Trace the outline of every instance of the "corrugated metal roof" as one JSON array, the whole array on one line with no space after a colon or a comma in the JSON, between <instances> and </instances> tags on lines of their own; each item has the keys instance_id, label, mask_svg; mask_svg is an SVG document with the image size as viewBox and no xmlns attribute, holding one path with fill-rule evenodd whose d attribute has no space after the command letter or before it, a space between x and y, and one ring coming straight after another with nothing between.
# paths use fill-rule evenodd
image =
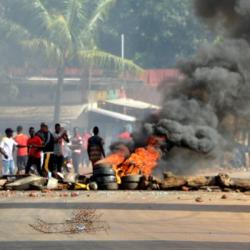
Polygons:
<instances>
[{"instance_id":1,"label":"corrugated metal roof","mask_svg":"<svg viewBox=\"0 0 250 250\"><path fill-rule=\"evenodd\" d=\"M105 102L110 103L112 104L124 106L133 108L142 109L160 109L160 107L152 104L136 100L127 98L120 98L122 99L109 100Z\"/></svg>"},{"instance_id":2,"label":"corrugated metal roof","mask_svg":"<svg viewBox=\"0 0 250 250\"><path fill-rule=\"evenodd\" d=\"M102 115L116 119L125 121L130 122L135 122L136 120L136 118L132 116L130 116L123 114L107 110L95 107L90 107L89 110L89 112L94 112L94 113Z\"/></svg>"}]
</instances>

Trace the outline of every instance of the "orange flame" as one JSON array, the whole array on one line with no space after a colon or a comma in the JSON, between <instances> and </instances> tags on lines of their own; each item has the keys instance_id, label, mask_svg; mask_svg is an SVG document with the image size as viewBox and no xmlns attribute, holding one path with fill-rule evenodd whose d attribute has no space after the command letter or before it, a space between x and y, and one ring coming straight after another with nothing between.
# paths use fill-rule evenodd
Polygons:
<instances>
[{"instance_id":1,"label":"orange flame","mask_svg":"<svg viewBox=\"0 0 250 250\"><path fill-rule=\"evenodd\" d=\"M130 157L124 162L119 166L117 166L120 173L119 175L121 176L130 175L142 174L147 176L151 175L151 174L153 170L157 165L157 161L160 157L160 154L158 150L157 150L152 146L148 146L145 148L137 148L134 153L132 153Z\"/></svg>"},{"instance_id":2,"label":"orange flame","mask_svg":"<svg viewBox=\"0 0 250 250\"><path fill-rule=\"evenodd\" d=\"M159 150L156 148L159 148L160 142L164 138L150 137L148 141L148 146L144 147L137 148L129 157L125 157L128 153L128 149L126 146L122 145L117 152L113 153L100 161L96 164L111 164L116 173L118 183L121 183L121 176L141 174L148 176L152 174L153 169L157 166L157 162L160 158L161 155Z\"/></svg>"}]
</instances>

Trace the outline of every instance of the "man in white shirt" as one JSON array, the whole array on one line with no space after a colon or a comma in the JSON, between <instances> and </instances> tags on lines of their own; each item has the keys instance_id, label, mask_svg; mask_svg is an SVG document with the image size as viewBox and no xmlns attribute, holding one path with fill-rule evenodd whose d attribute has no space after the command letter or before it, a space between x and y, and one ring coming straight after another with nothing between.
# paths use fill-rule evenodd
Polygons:
<instances>
[{"instance_id":1,"label":"man in white shirt","mask_svg":"<svg viewBox=\"0 0 250 250\"><path fill-rule=\"evenodd\" d=\"M5 131L6 136L2 139L0 146L2 153L3 151L2 160L3 166L2 171L2 175L14 175L15 173L15 166L13 156L14 147L18 145L13 138L13 131L11 128L7 128Z\"/></svg>"}]
</instances>

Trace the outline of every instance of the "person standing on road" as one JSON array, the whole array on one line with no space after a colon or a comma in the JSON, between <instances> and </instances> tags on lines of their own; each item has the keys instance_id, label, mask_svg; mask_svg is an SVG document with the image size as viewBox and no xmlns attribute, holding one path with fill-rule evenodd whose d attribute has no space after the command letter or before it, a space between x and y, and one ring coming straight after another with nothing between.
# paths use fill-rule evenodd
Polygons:
<instances>
[{"instance_id":1,"label":"person standing on road","mask_svg":"<svg viewBox=\"0 0 250 250\"><path fill-rule=\"evenodd\" d=\"M5 151L0 147L0 153L3 157L4 156L5 159L8 159L8 157L6 153L7 152L3 152Z\"/></svg>"},{"instance_id":2,"label":"person standing on road","mask_svg":"<svg viewBox=\"0 0 250 250\"><path fill-rule=\"evenodd\" d=\"M83 142L83 166L87 166L86 167L88 166L88 162L89 162L87 150L88 146L88 141L91 136L91 134L86 130L83 134L82 140Z\"/></svg>"},{"instance_id":3,"label":"person standing on road","mask_svg":"<svg viewBox=\"0 0 250 250\"><path fill-rule=\"evenodd\" d=\"M25 169L25 173L28 174L29 174L31 167L34 166L36 167L38 174L42 176L41 163L41 152L43 148L43 142L39 136L35 135L35 129L32 127L30 127L29 130L30 138L29 138L27 143L28 147L28 161Z\"/></svg>"},{"instance_id":4,"label":"person standing on road","mask_svg":"<svg viewBox=\"0 0 250 250\"><path fill-rule=\"evenodd\" d=\"M18 126L17 129L17 134L14 138L17 144L25 146L26 147L21 147L17 149L17 155L16 159L17 169L17 174L23 174L25 170L25 168L27 164L28 154L27 145L28 137L27 135L23 133L23 128L22 126Z\"/></svg>"},{"instance_id":5,"label":"person standing on road","mask_svg":"<svg viewBox=\"0 0 250 250\"><path fill-rule=\"evenodd\" d=\"M83 143L82 138L78 130L78 128L74 128L73 134L73 138L71 140L72 158L74 168L75 172L75 173L79 173L79 166L81 162L82 157L82 153Z\"/></svg>"},{"instance_id":6,"label":"person standing on road","mask_svg":"<svg viewBox=\"0 0 250 250\"><path fill-rule=\"evenodd\" d=\"M92 163L92 167L94 167L95 163L100 160L104 157L105 157L104 145L104 141L99 135L99 129L98 127L94 127L93 130L93 136L89 138L88 143L88 154L89 158Z\"/></svg>"},{"instance_id":7,"label":"person standing on road","mask_svg":"<svg viewBox=\"0 0 250 250\"><path fill-rule=\"evenodd\" d=\"M63 162L64 162L63 150L64 142L69 143L68 134L67 136L67 131L62 128L60 124L56 124L55 127L55 133L53 134L54 138L54 170L61 173L62 171Z\"/></svg>"},{"instance_id":8,"label":"person standing on road","mask_svg":"<svg viewBox=\"0 0 250 250\"><path fill-rule=\"evenodd\" d=\"M53 135L49 130L48 125L42 122L40 130L37 133L37 134L41 139L43 142L43 154L44 152L43 158L42 171L43 171L45 176L47 176L49 172L53 172L53 167L54 163L53 159L54 153L54 139Z\"/></svg>"},{"instance_id":9,"label":"person standing on road","mask_svg":"<svg viewBox=\"0 0 250 250\"><path fill-rule=\"evenodd\" d=\"M13 138L13 131L11 128L7 128L5 131L5 135L6 135L2 140L0 146L1 149L4 153L2 157L2 164L3 166L2 171L2 175L14 175L15 173L15 166L13 157L13 153L15 148L18 144L17 143Z\"/></svg>"}]
</instances>

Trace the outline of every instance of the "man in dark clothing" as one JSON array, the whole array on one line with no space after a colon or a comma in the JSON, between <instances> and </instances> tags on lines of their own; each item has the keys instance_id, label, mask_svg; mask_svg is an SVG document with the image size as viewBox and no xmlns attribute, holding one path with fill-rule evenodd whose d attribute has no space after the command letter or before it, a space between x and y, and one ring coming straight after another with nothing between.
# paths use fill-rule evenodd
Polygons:
<instances>
[{"instance_id":1,"label":"man in dark clothing","mask_svg":"<svg viewBox=\"0 0 250 250\"><path fill-rule=\"evenodd\" d=\"M27 144L28 148L28 160L25 171L26 174L29 174L31 166L35 166L39 175L42 175L41 164L41 153L43 146L43 142L39 136L35 135L35 129L32 127L30 127L29 131L30 137L28 140Z\"/></svg>"},{"instance_id":2,"label":"man in dark clothing","mask_svg":"<svg viewBox=\"0 0 250 250\"><path fill-rule=\"evenodd\" d=\"M37 133L37 134L43 141L43 153L44 153L42 170L46 176L48 173L49 172L53 172L53 168L54 164L53 160L54 148L54 138L53 134L49 131L48 127L49 126L44 123L42 123L40 129Z\"/></svg>"},{"instance_id":3,"label":"man in dark clothing","mask_svg":"<svg viewBox=\"0 0 250 250\"><path fill-rule=\"evenodd\" d=\"M93 132L94 136L90 137L88 141L88 154L89 158L92 163L93 168L95 164L95 163L102 159L104 156L105 158L104 145L104 141L99 135L99 129L98 127L94 127Z\"/></svg>"},{"instance_id":4,"label":"man in dark clothing","mask_svg":"<svg viewBox=\"0 0 250 250\"><path fill-rule=\"evenodd\" d=\"M67 134L66 130L63 129L60 124L56 124L55 127L55 133L53 134L54 138L54 170L61 173L62 171L62 166L64 161L63 152L63 144L64 142L69 143L68 135Z\"/></svg>"}]
</instances>

